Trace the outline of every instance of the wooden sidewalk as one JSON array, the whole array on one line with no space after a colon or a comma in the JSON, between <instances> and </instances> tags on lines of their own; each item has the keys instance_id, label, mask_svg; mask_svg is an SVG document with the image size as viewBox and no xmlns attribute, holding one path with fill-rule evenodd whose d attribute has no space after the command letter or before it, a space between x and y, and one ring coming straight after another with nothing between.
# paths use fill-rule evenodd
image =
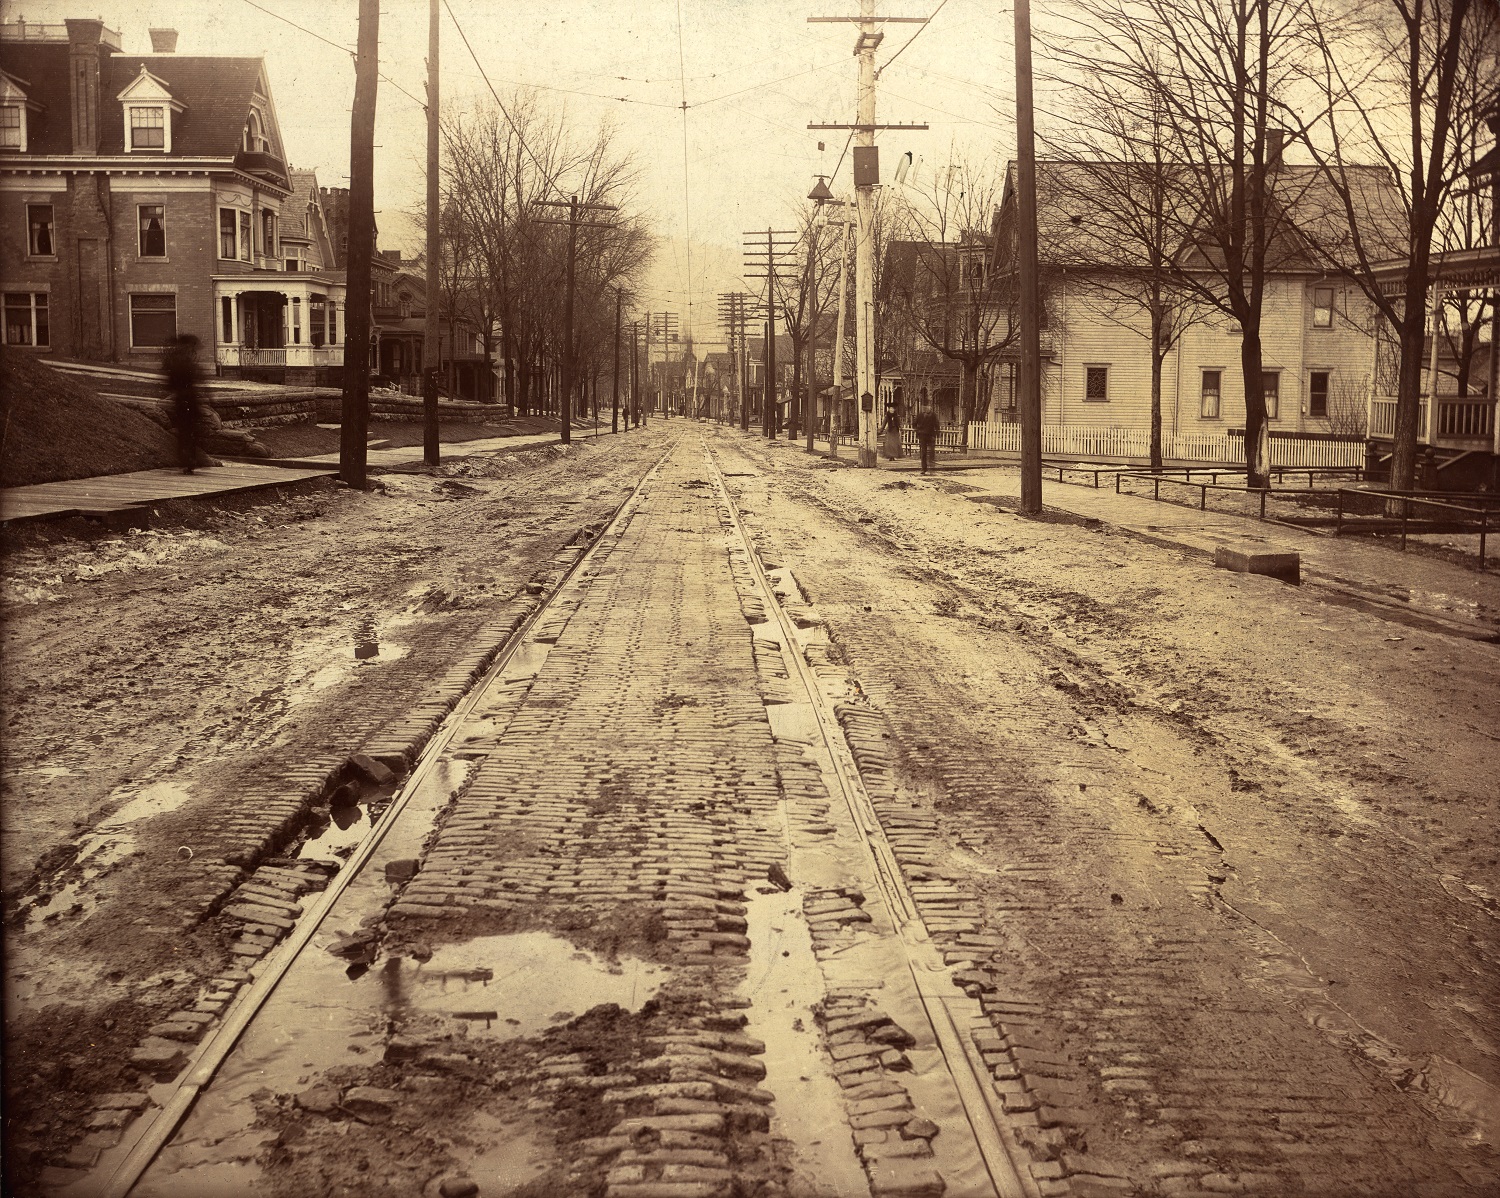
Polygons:
<instances>
[{"instance_id":1,"label":"wooden sidewalk","mask_svg":"<svg viewBox=\"0 0 1500 1198\"><path fill-rule=\"evenodd\" d=\"M202 468L189 476L176 469L159 469L0 489L0 522L64 515L94 515L133 509L157 503L263 489L336 474L336 468L311 464L304 469L243 463L227 463L221 466Z\"/></svg>"}]
</instances>

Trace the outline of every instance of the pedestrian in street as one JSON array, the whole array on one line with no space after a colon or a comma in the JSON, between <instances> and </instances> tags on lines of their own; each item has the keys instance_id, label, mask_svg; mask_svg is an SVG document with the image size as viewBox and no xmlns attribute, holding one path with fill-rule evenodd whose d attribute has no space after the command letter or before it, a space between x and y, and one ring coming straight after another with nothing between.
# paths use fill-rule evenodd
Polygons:
<instances>
[{"instance_id":1,"label":"pedestrian in street","mask_svg":"<svg viewBox=\"0 0 1500 1198\"><path fill-rule=\"evenodd\" d=\"M926 474L934 471L934 455L935 443L940 427L938 416L930 401L924 397L920 407L913 421L913 427L919 440L920 452L921 473Z\"/></svg>"},{"instance_id":2,"label":"pedestrian in street","mask_svg":"<svg viewBox=\"0 0 1500 1198\"><path fill-rule=\"evenodd\" d=\"M198 338L191 334L179 334L164 352L163 367L172 408L182 472L191 475L199 463L198 435L200 418L198 386L199 382L199 369L197 360Z\"/></svg>"},{"instance_id":3,"label":"pedestrian in street","mask_svg":"<svg viewBox=\"0 0 1500 1198\"><path fill-rule=\"evenodd\" d=\"M892 403L887 409L881 432L883 456L888 460L894 460L902 457L900 415L897 404Z\"/></svg>"}]
</instances>

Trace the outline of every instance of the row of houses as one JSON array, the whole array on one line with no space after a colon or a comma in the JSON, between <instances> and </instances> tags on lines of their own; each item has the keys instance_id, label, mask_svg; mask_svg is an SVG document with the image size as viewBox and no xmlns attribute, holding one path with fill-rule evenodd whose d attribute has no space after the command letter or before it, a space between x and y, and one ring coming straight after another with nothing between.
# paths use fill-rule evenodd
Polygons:
<instances>
[{"instance_id":1,"label":"row of houses","mask_svg":"<svg viewBox=\"0 0 1500 1198\"><path fill-rule=\"evenodd\" d=\"M1286 197L1281 233L1268 258L1261 327L1262 378L1271 435L1389 437L1393 427L1395 377L1392 340L1366 292L1330 267L1330 256L1310 243L1328 227L1333 205L1312 167L1277 164L1279 193ZM1125 216L1090 184L1112 164L1042 161L1037 164L1039 258L1043 283L1042 404L1044 424L1061 427L1146 430L1151 414L1152 345L1148 312L1130 296L1131 263L1120 256L1130 234L1117 230ZM1013 342L1013 298L994 284L995 274L1012 273L1017 200L1013 163L991 228L946 245L897 240L886 244L881 273L881 306L887 314L878 365L881 412L894 408L905 418L921 399L930 397L946 424L962 420L962 352L978 345L986 351L974 385L974 420L1015 422L1018 348ZM1421 439L1453 454L1500 453L1495 416L1494 296L1500 292L1500 246L1437 257L1438 291L1463 287L1488 295L1488 314L1460 360L1448 338L1429 336L1430 363L1425 385ZM1180 330L1161 361L1162 432L1174 437L1242 432L1245 422L1240 326L1211 305L1187 302L1174 313ZM1356 192L1368 241L1382 240L1399 251L1401 200L1385 171L1371 169ZM1392 282L1399 282L1401 261L1391 261Z\"/></svg>"},{"instance_id":2,"label":"row of houses","mask_svg":"<svg viewBox=\"0 0 1500 1198\"><path fill-rule=\"evenodd\" d=\"M152 29L150 54L125 54L121 36L98 19L70 19L59 25L12 21L0 25L0 249L5 345L63 357L152 366L178 334L194 334L219 375L335 386L343 379L348 190L320 186L315 172L290 166L265 65L261 58L179 55L175 30ZM426 298L422 278L395 251L376 256L370 297L375 332L369 368L390 382L412 386L420 370ZM474 330L444 322L440 355L450 391L472 398L493 396L493 382L480 370Z\"/></svg>"}]
</instances>

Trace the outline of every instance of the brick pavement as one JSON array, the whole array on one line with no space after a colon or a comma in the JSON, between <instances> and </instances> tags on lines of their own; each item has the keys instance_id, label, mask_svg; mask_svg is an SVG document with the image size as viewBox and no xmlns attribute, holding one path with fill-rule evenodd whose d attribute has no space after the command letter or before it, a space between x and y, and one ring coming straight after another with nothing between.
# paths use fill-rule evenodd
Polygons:
<instances>
[{"instance_id":1,"label":"brick pavement","mask_svg":"<svg viewBox=\"0 0 1500 1198\"><path fill-rule=\"evenodd\" d=\"M573 1186L600 1185L610 1198L727 1194L731 1184L782 1192L769 1129L771 1094L756 1085L765 1075L763 1044L742 1032L747 1000L736 995L749 963L746 908L773 869L787 867L782 796L807 789L793 756L776 745L765 704L785 697L786 672L743 553L734 547L730 517L707 478L699 437L685 435L529 635L535 653L488 692L454 739L474 768L387 917L397 934L437 942L485 932L554 927L578 943L663 960L673 971L662 998L665 1015L645 1042L567 1054L544 1062L544 1092L573 1112L588 1105L598 1134L573 1142Z\"/></svg>"},{"instance_id":2,"label":"brick pavement","mask_svg":"<svg viewBox=\"0 0 1500 1198\"><path fill-rule=\"evenodd\" d=\"M1045 667L991 630L962 625L931 631L933 595L918 600L900 563L860 550L836 521L782 504L763 477L737 483L746 506L766 513L756 539L763 554L791 568L817 600L838 657L848 663L854 697L838 710L848 740L925 922L965 991L980 998L994 1030L981 1044L1008 1113L1033 1121L1019 1136L1035 1157L1033 1173L1044 1194L1454 1194L1475 1192L1486 1172L1477 1159L1463 1161L1452 1127L1433 1119L1420 1093L1404 1097L1369 1059L1343 1049L1291 1004L1266 973L1263 936L1217 896L1225 865L1218 847L1197 829L1156 820L1108 741L1047 679Z\"/></svg>"}]
</instances>

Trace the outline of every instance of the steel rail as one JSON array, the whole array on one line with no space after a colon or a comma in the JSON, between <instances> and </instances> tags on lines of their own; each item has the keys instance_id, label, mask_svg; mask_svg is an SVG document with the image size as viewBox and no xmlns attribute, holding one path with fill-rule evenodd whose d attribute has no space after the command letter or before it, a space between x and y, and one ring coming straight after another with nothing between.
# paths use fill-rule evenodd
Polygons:
<instances>
[{"instance_id":1,"label":"steel rail","mask_svg":"<svg viewBox=\"0 0 1500 1198\"><path fill-rule=\"evenodd\" d=\"M999 1198L1040 1198L1040 1191L1029 1171L1016 1163L1030 1159L1004 1121L1000 1100L976 1048L957 1025L948 1003L956 994L946 967L938 960L929 935L861 776L836 714L830 709L816 677L800 649L794 623L777 598L729 490L721 467L705 438L704 457L736 533L745 548L769 612L774 612L786 652L810 701L839 786L874 869L877 887L897 922L898 938L919 998L954 1083L981 1158Z\"/></svg>"},{"instance_id":2,"label":"steel rail","mask_svg":"<svg viewBox=\"0 0 1500 1198\"><path fill-rule=\"evenodd\" d=\"M146 1127L133 1148L116 1167L99 1198L126 1198L181 1124L196 1101L354 878L358 875L400 817L413 793L420 787L452 741L458 729L513 658L541 617L546 613L575 574L589 561L669 455L669 449L650 466L584 551L573 561L552 589L512 632L481 679L461 698L419 754L412 771L367 836L268 961L270 965L234 1003L224 1023L202 1042L172 1095Z\"/></svg>"}]
</instances>

